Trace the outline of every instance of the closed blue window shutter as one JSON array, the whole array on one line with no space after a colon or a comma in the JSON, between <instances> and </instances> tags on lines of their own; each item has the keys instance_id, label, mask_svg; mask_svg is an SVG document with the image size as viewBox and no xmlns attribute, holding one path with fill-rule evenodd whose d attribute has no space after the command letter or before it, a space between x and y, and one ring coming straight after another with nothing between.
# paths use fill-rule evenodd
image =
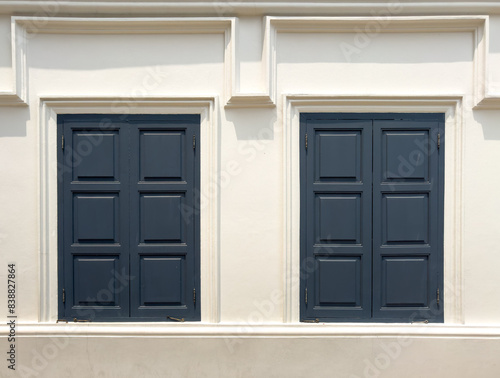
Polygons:
<instances>
[{"instance_id":1,"label":"closed blue window shutter","mask_svg":"<svg viewBox=\"0 0 500 378\"><path fill-rule=\"evenodd\" d=\"M172 319L200 320L199 301L194 297L199 290L199 180L199 154L194 143L199 137L199 115L180 115L130 116L123 119L117 116L95 115L65 115L58 118L61 146L59 153L59 235L59 313L61 318L89 320L160 320L167 321Z\"/></svg>"},{"instance_id":2,"label":"closed blue window shutter","mask_svg":"<svg viewBox=\"0 0 500 378\"><path fill-rule=\"evenodd\" d=\"M332 114L301 114L301 121L301 241L301 319L308 321L398 321L406 322L418 320L443 321L442 290L443 259L442 254L443 184L443 153L444 129L443 116L435 114ZM441 145L438 150L438 134Z\"/></svg>"}]
</instances>

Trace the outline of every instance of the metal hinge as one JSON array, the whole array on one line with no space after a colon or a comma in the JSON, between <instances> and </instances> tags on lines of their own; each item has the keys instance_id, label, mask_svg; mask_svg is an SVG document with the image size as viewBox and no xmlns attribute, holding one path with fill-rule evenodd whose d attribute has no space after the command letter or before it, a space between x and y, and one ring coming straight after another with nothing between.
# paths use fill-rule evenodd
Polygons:
<instances>
[{"instance_id":1,"label":"metal hinge","mask_svg":"<svg viewBox=\"0 0 500 378\"><path fill-rule=\"evenodd\" d=\"M308 302L308 290L306 287L305 292L305 303L307 306Z\"/></svg>"},{"instance_id":2,"label":"metal hinge","mask_svg":"<svg viewBox=\"0 0 500 378\"><path fill-rule=\"evenodd\" d=\"M197 136L193 135L193 149L196 149L196 137Z\"/></svg>"},{"instance_id":3,"label":"metal hinge","mask_svg":"<svg viewBox=\"0 0 500 378\"><path fill-rule=\"evenodd\" d=\"M72 320L76 323L81 322L91 322L91 320L89 319L79 319L75 318Z\"/></svg>"},{"instance_id":4,"label":"metal hinge","mask_svg":"<svg viewBox=\"0 0 500 378\"><path fill-rule=\"evenodd\" d=\"M439 287L436 292L436 300L438 307L440 304L440 292Z\"/></svg>"},{"instance_id":5,"label":"metal hinge","mask_svg":"<svg viewBox=\"0 0 500 378\"><path fill-rule=\"evenodd\" d=\"M62 149L63 151L65 146L64 139L64 135L62 135L61 144Z\"/></svg>"},{"instance_id":6,"label":"metal hinge","mask_svg":"<svg viewBox=\"0 0 500 378\"><path fill-rule=\"evenodd\" d=\"M193 303L196 304L196 291L194 287L193 292Z\"/></svg>"},{"instance_id":7,"label":"metal hinge","mask_svg":"<svg viewBox=\"0 0 500 378\"><path fill-rule=\"evenodd\" d=\"M440 132L437 136L437 146L438 150L440 149L441 141L441 137Z\"/></svg>"},{"instance_id":8,"label":"metal hinge","mask_svg":"<svg viewBox=\"0 0 500 378\"><path fill-rule=\"evenodd\" d=\"M184 318L177 318L169 316L167 316L167 319L176 321L180 322L184 322L185 321Z\"/></svg>"},{"instance_id":9,"label":"metal hinge","mask_svg":"<svg viewBox=\"0 0 500 378\"><path fill-rule=\"evenodd\" d=\"M63 287L62 292L62 302L65 303L66 299L65 289Z\"/></svg>"},{"instance_id":10,"label":"metal hinge","mask_svg":"<svg viewBox=\"0 0 500 378\"><path fill-rule=\"evenodd\" d=\"M308 135L306 132L305 139L305 148L307 152L308 149Z\"/></svg>"}]
</instances>

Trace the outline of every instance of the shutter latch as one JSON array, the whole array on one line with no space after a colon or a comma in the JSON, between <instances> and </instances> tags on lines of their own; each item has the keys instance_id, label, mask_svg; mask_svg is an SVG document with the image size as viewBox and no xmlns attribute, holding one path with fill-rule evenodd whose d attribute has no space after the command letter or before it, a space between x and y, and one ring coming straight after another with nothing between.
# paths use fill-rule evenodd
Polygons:
<instances>
[{"instance_id":1,"label":"shutter latch","mask_svg":"<svg viewBox=\"0 0 500 378\"><path fill-rule=\"evenodd\" d=\"M428 324L429 322L429 320L425 319L426 320L418 321L412 321L411 324Z\"/></svg>"},{"instance_id":2,"label":"shutter latch","mask_svg":"<svg viewBox=\"0 0 500 378\"><path fill-rule=\"evenodd\" d=\"M308 290L306 287L305 292L305 303L307 306L308 302Z\"/></svg>"},{"instance_id":3,"label":"shutter latch","mask_svg":"<svg viewBox=\"0 0 500 378\"><path fill-rule=\"evenodd\" d=\"M65 303L66 299L65 289L63 287L62 292L62 302Z\"/></svg>"},{"instance_id":4,"label":"shutter latch","mask_svg":"<svg viewBox=\"0 0 500 378\"><path fill-rule=\"evenodd\" d=\"M436 292L436 300L438 307L440 304L440 292L439 287Z\"/></svg>"},{"instance_id":5,"label":"shutter latch","mask_svg":"<svg viewBox=\"0 0 500 378\"><path fill-rule=\"evenodd\" d=\"M302 320L302 322L311 323L319 323L319 319L317 318L309 320Z\"/></svg>"},{"instance_id":6,"label":"shutter latch","mask_svg":"<svg viewBox=\"0 0 500 378\"><path fill-rule=\"evenodd\" d=\"M185 321L184 318L181 318L181 319L169 316L167 316L167 319L172 320L179 322L183 322Z\"/></svg>"},{"instance_id":7,"label":"shutter latch","mask_svg":"<svg viewBox=\"0 0 500 378\"><path fill-rule=\"evenodd\" d=\"M306 132L305 139L305 148L307 152L308 149L308 135Z\"/></svg>"},{"instance_id":8,"label":"shutter latch","mask_svg":"<svg viewBox=\"0 0 500 378\"><path fill-rule=\"evenodd\" d=\"M437 136L437 146L438 150L440 149L441 141L441 137L440 132Z\"/></svg>"},{"instance_id":9,"label":"shutter latch","mask_svg":"<svg viewBox=\"0 0 500 378\"><path fill-rule=\"evenodd\" d=\"M75 318L72 320L76 323L85 322L91 322L91 320L89 319L79 319Z\"/></svg>"}]
</instances>

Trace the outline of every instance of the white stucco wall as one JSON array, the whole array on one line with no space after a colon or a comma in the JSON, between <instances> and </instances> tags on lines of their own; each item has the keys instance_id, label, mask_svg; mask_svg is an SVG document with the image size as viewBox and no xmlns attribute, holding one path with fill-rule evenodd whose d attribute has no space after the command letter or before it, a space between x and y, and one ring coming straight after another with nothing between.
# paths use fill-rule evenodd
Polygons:
<instances>
[{"instance_id":1,"label":"white stucco wall","mask_svg":"<svg viewBox=\"0 0 500 378\"><path fill-rule=\"evenodd\" d=\"M14 1L0 9L0 108L0 261L0 276L5 282L8 262L17 263L18 309L17 365L27 369L11 373L5 360L0 366L0 376L79 377L169 376L176 377L472 377L499 377L497 357L500 352L500 307L498 298L500 255L500 199L498 195L500 146L500 8L493 2L476 9L449 4L440 11L400 3L390 20L356 19L335 10L314 13L310 9L296 18L300 1L273 19L264 17L276 12L262 4L250 11L242 1L228 9L216 4L199 18L180 21L175 16L200 16L197 11L178 5L146 15L133 7L121 9L106 8L110 3L66 10L57 4L50 11L33 1L31 8ZM290 152L298 142L291 131L297 111L424 111L435 108L447 113L445 233L445 323L440 325L301 324L297 322L296 256L294 218L296 184ZM55 162L54 115L71 112L119 113L125 110L137 113L200 112L206 131L202 154L206 207L202 207L202 322L195 324L55 324L57 309L55 181L49 170ZM0 290L0 318L7 323L7 290ZM365 5L351 13L368 18L378 6ZM370 36L360 33L367 25L379 25ZM18 58L12 67L12 40L16 41ZM3 336L0 349L7 351L8 343ZM16 39L11 36L11 24L16 28ZM87 16L96 13L102 20ZM141 16L141 21L126 18ZM23 18L11 17L22 12Z\"/></svg>"}]
</instances>

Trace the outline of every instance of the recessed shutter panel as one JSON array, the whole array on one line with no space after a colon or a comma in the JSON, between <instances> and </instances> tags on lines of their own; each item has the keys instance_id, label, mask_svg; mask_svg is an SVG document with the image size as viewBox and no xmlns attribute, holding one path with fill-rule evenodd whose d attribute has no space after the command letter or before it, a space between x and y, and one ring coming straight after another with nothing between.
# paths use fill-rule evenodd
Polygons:
<instances>
[{"instance_id":1,"label":"recessed shutter panel","mask_svg":"<svg viewBox=\"0 0 500 378\"><path fill-rule=\"evenodd\" d=\"M373 149L374 158L373 195L373 318L382 320L387 319L391 320L400 319L404 322L418 320L443 321L441 280L442 260L440 249L441 226L439 221L441 181L438 140L443 138L443 125L436 121L374 120Z\"/></svg>"},{"instance_id":2,"label":"recessed shutter panel","mask_svg":"<svg viewBox=\"0 0 500 378\"><path fill-rule=\"evenodd\" d=\"M199 209L195 196L199 196L195 189L199 184L199 165L195 160L197 153L195 144L199 133L199 116L171 116L167 121L154 119L146 121L132 117L128 120L132 126L131 163L131 273L135 278L137 284L132 287L131 296L131 316L136 317L162 317L165 321L168 316L188 320L199 320L198 304L195 298L195 280L196 258L195 253L199 240L195 236L199 229Z\"/></svg>"},{"instance_id":3,"label":"recessed shutter panel","mask_svg":"<svg viewBox=\"0 0 500 378\"><path fill-rule=\"evenodd\" d=\"M64 300L63 316L68 318L89 319L128 316L129 306L129 298L128 287L123 286L121 278L129 275L128 248L128 214L129 210L128 167L128 130L120 121L112 122L103 116L100 120L91 120L85 116L80 116L78 120L63 118L59 121L63 126L63 134L59 134L61 139L59 167L60 191L60 205L64 224L60 245L64 252L64 269L60 274L62 285L58 293Z\"/></svg>"},{"instance_id":4,"label":"recessed shutter panel","mask_svg":"<svg viewBox=\"0 0 500 378\"><path fill-rule=\"evenodd\" d=\"M303 284L301 299L304 319L337 319L342 318L361 319L370 317L371 307L371 128L371 121L345 121L311 118L304 116L302 120L308 125L301 130L301 172L303 176L301 189L302 203L302 227L306 232L301 234L302 252L302 270Z\"/></svg>"}]
</instances>

